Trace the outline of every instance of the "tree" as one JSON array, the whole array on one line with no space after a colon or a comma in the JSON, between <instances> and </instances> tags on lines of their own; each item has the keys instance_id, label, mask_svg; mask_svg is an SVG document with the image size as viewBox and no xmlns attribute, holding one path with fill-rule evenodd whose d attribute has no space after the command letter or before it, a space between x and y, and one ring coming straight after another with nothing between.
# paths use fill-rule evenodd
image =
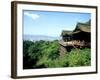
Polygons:
<instances>
[{"instance_id":1,"label":"tree","mask_svg":"<svg viewBox=\"0 0 100 80\"><path fill-rule=\"evenodd\" d=\"M29 55L28 52L29 47L33 44L35 44L33 42L29 41L23 41L23 69L33 68L32 67L31 60Z\"/></svg>"}]
</instances>

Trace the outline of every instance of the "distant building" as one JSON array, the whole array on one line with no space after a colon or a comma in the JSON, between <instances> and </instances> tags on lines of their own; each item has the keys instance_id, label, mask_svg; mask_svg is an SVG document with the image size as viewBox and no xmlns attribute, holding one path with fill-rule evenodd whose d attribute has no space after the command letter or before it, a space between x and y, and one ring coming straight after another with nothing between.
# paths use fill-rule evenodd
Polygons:
<instances>
[{"instance_id":1,"label":"distant building","mask_svg":"<svg viewBox=\"0 0 100 80\"><path fill-rule=\"evenodd\" d=\"M72 48L82 48L86 47L90 48L91 46L91 28L90 21L91 23L90 19L88 22L84 23L77 23L76 28L72 31L63 30L61 34L62 38L63 39L59 41L60 46L61 44L60 52L61 54L65 54L63 53L71 51Z\"/></svg>"}]
</instances>

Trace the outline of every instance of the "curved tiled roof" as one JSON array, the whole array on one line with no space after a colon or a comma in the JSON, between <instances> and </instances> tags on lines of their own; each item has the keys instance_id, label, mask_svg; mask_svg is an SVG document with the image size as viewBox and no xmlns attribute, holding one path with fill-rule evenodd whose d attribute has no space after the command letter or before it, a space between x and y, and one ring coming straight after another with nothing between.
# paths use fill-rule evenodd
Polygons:
<instances>
[{"instance_id":1,"label":"curved tiled roof","mask_svg":"<svg viewBox=\"0 0 100 80\"><path fill-rule=\"evenodd\" d=\"M73 31L63 30L61 34L62 36L66 35L70 35L81 32L84 31L82 32L86 32L90 33L91 32L90 21L90 20L86 23L77 23L76 27Z\"/></svg>"},{"instance_id":2,"label":"curved tiled roof","mask_svg":"<svg viewBox=\"0 0 100 80\"><path fill-rule=\"evenodd\" d=\"M73 31L73 32L82 31L87 32L91 32L90 25L81 23L78 23L76 27Z\"/></svg>"}]
</instances>

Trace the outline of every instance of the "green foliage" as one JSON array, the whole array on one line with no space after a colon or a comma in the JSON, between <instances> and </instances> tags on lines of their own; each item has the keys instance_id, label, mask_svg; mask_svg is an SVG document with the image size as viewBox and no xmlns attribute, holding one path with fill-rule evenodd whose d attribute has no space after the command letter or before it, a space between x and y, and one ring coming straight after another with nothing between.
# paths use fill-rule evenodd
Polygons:
<instances>
[{"instance_id":1,"label":"green foliage","mask_svg":"<svg viewBox=\"0 0 100 80\"><path fill-rule=\"evenodd\" d=\"M78 50L73 49L70 53L68 58L69 60L69 66L73 67L76 66L86 66L90 65L91 57L90 53L90 49L86 48L88 49L81 49L83 50L78 49Z\"/></svg>"},{"instance_id":2,"label":"green foliage","mask_svg":"<svg viewBox=\"0 0 100 80\"><path fill-rule=\"evenodd\" d=\"M39 60L38 59L37 66L45 65L43 66L47 67L54 67L54 61L58 56L59 58L59 47L60 47L58 43L58 41L55 41L51 42L45 42L45 44L41 47L41 51L42 55Z\"/></svg>"},{"instance_id":3,"label":"green foliage","mask_svg":"<svg viewBox=\"0 0 100 80\"><path fill-rule=\"evenodd\" d=\"M29 47L34 43L30 41L24 41L23 44L23 52L25 57L28 53L28 51Z\"/></svg>"},{"instance_id":4,"label":"green foliage","mask_svg":"<svg viewBox=\"0 0 100 80\"><path fill-rule=\"evenodd\" d=\"M24 41L23 44L23 67L24 69L31 68L32 68L33 62L28 53L28 50L30 46L34 44L33 42L29 41Z\"/></svg>"},{"instance_id":5,"label":"green foliage","mask_svg":"<svg viewBox=\"0 0 100 80\"><path fill-rule=\"evenodd\" d=\"M24 62L23 63L24 67L22 68L26 69L39 68L50 68L54 67L52 68L57 67L70 67L85 66L90 66L91 64L91 52L89 48L79 49L72 49L71 52L66 53L61 56L59 54L59 50L60 46L57 40L53 41L44 41L42 40L40 41L33 42L29 41L24 41L23 44L23 52L24 56L23 58Z\"/></svg>"}]
</instances>

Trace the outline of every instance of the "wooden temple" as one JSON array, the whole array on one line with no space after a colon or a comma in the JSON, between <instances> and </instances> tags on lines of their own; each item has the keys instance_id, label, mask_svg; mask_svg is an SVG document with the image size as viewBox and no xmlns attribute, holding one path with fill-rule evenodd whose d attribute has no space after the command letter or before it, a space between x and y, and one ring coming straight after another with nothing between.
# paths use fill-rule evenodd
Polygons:
<instances>
[{"instance_id":1,"label":"wooden temple","mask_svg":"<svg viewBox=\"0 0 100 80\"><path fill-rule=\"evenodd\" d=\"M59 41L60 46L61 45L60 49L60 53L63 54L67 53L65 52L70 52L72 48L83 48L87 47L90 48L91 46L91 32L90 25L91 27L90 23L90 19L88 22L84 23L77 23L76 28L72 31L63 30L61 34L62 38L63 39Z\"/></svg>"}]
</instances>

